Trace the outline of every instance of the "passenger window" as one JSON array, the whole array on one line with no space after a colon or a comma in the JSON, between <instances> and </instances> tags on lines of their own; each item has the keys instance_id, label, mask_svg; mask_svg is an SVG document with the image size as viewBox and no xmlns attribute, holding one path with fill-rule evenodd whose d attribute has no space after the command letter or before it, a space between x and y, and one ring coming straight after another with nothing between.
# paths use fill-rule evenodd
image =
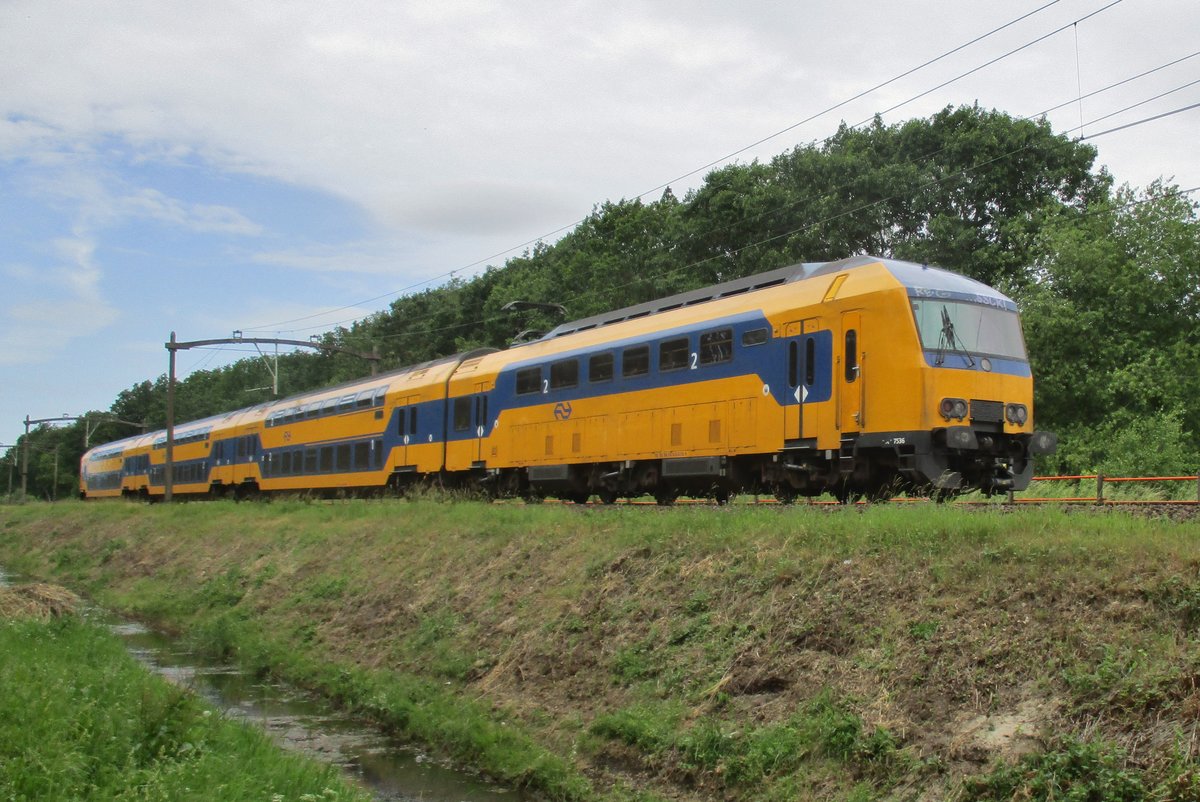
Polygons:
<instances>
[{"instance_id":1,"label":"passenger window","mask_svg":"<svg viewBox=\"0 0 1200 802\"><path fill-rule=\"evenodd\" d=\"M659 371L676 370L687 367L688 357L688 338L680 338L661 342L659 350Z\"/></svg>"},{"instance_id":2,"label":"passenger window","mask_svg":"<svg viewBox=\"0 0 1200 802\"><path fill-rule=\"evenodd\" d=\"M343 444L336 447L336 470L343 472L350 469L351 447L349 444Z\"/></svg>"},{"instance_id":3,"label":"passenger window","mask_svg":"<svg viewBox=\"0 0 1200 802\"><path fill-rule=\"evenodd\" d=\"M359 409L367 409L373 407L373 400L374 396L372 391L364 391L359 393L356 400L356 407Z\"/></svg>"},{"instance_id":4,"label":"passenger window","mask_svg":"<svg viewBox=\"0 0 1200 802\"><path fill-rule=\"evenodd\" d=\"M723 363L732 360L732 329L727 328L701 334L699 341L699 363L706 365Z\"/></svg>"},{"instance_id":5,"label":"passenger window","mask_svg":"<svg viewBox=\"0 0 1200 802\"><path fill-rule=\"evenodd\" d=\"M325 446L320 448L320 459L319 470L322 472L330 472L333 468L333 446Z\"/></svg>"},{"instance_id":6,"label":"passenger window","mask_svg":"<svg viewBox=\"0 0 1200 802\"><path fill-rule=\"evenodd\" d=\"M627 378L644 375L649 372L649 346L638 346L631 348L625 349L622 356L622 376Z\"/></svg>"},{"instance_id":7,"label":"passenger window","mask_svg":"<svg viewBox=\"0 0 1200 802\"><path fill-rule=\"evenodd\" d=\"M354 445L354 468L357 470L366 470L370 468L370 456L371 446L369 442L361 442Z\"/></svg>"},{"instance_id":8,"label":"passenger window","mask_svg":"<svg viewBox=\"0 0 1200 802\"><path fill-rule=\"evenodd\" d=\"M405 434L406 424L406 411L404 408L400 408L397 413L398 422L397 433L401 436Z\"/></svg>"},{"instance_id":9,"label":"passenger window","mask_svg":"<svg viewBox=\"0 0 1200 802\"><path fill-rule=\"evenodd\" d=\"M614 375L614 358L612 353L606 353L590 357L589 362L589 381L593 383L608 381L612 380Z\"/></svg>"},{"instance_id":10,"label":"passenger window","mask_svg":"<svg viewBox=\"0 0 1200 802\"><path fill-rule=\"evenodd\" d=\"M455 431L465 431L470 429L471 421L471 399L468 397L455 398L453 419Z\"/></svg>"},{"instance_id":11,"label":"passenger window","mask_svg":"<svg viewBox=\"0 0 1200 802\"><path fill-rule=\"evenodd\" d=\"M845 378L846 382L852 382L856 380L858 372L857 335L855 329L849 329L845 335Z\"/></svg>"},{"instance_id":12,"label":"passenger window","mask_svg":"<svg viewBox=\"0 0 1200 802\"><path fill-rule=\"evenodd\" d=\"M550 389L564 389L576 387L578 383L579 364L577 360L568 360L551 364L550 369Z\"/></svg>"},{"instance_id":13,"label":"passenger window","mask_svg":"<svg viewBox=\"0 0 1200 802\"><path fill-rule=\"evenodd\" d=\"M417 407L410 407L409 414L409 431L410 435L417 435Z\"/></svg>"},{"instance_id":14,"label":"passenger window","mask_svg":"<svg viewBox=\"0 0 1200 802\"><path fill-rule=\"evenodd\" d=\"M812 386L815 382L815 337L806 337L805 354L805 385Z\"/></svg>"},{"instance_id":15,"label":"passenger window","mask_svg":"<svg viewBox=\"0 0 1200 802\"><path fill-rule=\"evenodd\" d=\"M788 370L788 386L793 387L798 386L798 381L799 369L798 360L799 350L797 342L793 341L789 343Z\"/></svg>"},{"instance_id":16,"label":"passenger window","mask_svg":"<svg viewBox=\"0 0 1200 802\"><path fill-rule=\"evenodd\" d=\"M759 328L745 332L742 337L742 345L746 347L763 344L768 340L766 328Z\"/></svg>"},{"instance_id":17,"label":"passenger window","mask_svg":"<svg viewBox=\"0 0 1200 802\"><path fill-rule=\"evenodd\" d=\"M541 392L541 370L539 366L532 368L528 368L517 371L516 378L516 393L519 395L537 393Z\"/></svg>"},{"instance_id":18,"label":"passenger window","mask_svg":"<svg viewBox=\"0 0 1200 802\"><path fill-rule=\"evenodd\" d=\"M373 405L376 407L380 407L384 406L387 389L386 386L376 389L373 400Z\"/></svg>"}]
</instances>

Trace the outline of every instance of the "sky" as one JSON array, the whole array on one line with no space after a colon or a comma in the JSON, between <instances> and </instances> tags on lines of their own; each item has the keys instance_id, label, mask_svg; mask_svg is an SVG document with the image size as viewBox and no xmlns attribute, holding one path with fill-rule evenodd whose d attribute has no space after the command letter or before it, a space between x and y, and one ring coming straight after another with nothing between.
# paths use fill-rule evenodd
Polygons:
<instances>
[{"instance_id":1,"label":"sky","mask_svg":"<svg viewBox=\"0 0 1200 802\"><path fill-rule=\"evenodd\" d=\"M165 342L173 330L182 341L248 335L304 339L384 308L394 298L502 263L539 240L552 242L604 200L659 196L667 183L680 198L717 163L762 161L882 113L886 124L928 115L948 105L975 104L1021 117L1046 114L1056 131L1077 137L1082 129L1117 182L1143 186L1161 176L1185 188L1200 186L1200 107L1106 134L1108 130L1200 103L1200 6L1193 0L902 0L890 2L711 0L409 1L129 0L0 0L0 444L15 443L27 415L35 419L108 408L121 390L167 372ZM246 356L243 347L179 352L179 376ZM873 91L866 91L1009 23L1005 28Z\"/></svg>"}]
</instances>

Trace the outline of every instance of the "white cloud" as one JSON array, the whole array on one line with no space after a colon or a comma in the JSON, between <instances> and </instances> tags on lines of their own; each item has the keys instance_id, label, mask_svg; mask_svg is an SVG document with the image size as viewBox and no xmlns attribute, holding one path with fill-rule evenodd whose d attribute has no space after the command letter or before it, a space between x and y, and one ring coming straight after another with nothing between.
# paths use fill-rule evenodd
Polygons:
<instances>
[{"instance_id":1,"label":"white cloud","mask_svg":"<svg viewBox=\"0 0 1200 802\"><path fill-rule=\"evenodd\" d=\"M118 319L118 310L105 299L100 289L102 274L94 261L95 242L82 238L68 238L53 242L53 250L59 257L55 267L40 272L13 265L5 272L13 279L9 287L11 302L0 308L0 364L12 365L44 363L61 354L73 341L98 334Z\"/></svg>"},{"instance_id":2,"label":"white cloud","mask_svg":"<svg viewBox=\"0 0 1200 802\"><path fill-rule=\"evenodd\" d=\"M188 204L154 189L144 188L113 199L110 207L115 216L142 217L172 224L192 231L247 236L262 234L263 228L247 218L237 210L226 206L203 204Z\"/></svg>"}]
</instances>

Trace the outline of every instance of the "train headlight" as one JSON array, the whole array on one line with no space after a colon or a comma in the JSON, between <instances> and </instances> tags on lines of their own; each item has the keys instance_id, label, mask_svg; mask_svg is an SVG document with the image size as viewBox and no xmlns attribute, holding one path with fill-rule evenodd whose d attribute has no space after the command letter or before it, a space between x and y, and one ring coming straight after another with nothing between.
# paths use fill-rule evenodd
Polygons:
<instances>
[{"instance_id":1,"label":"train headlight","mask_svg":"<svg viewBox=\"0 0 1200 802\"><path fill-rule=\"evenodd\" d=\"M940 414L947 420L954 419L962 420L966 416L968 407L965 400L956 398L945 398L940 402L939 409Z\"/></svg>"},{"instance_id":2,"label":"train headlight","mask_svg":"<svg viewBox=\"0 0 1200 802\"><path fill-rule=\"evenodd\" d=\"M1006 418L1010 424L1022 426L1028 421L1028 411L1026 406L1022 404L1008 404L1006 407Z\"/></svg>"}]
</instances>

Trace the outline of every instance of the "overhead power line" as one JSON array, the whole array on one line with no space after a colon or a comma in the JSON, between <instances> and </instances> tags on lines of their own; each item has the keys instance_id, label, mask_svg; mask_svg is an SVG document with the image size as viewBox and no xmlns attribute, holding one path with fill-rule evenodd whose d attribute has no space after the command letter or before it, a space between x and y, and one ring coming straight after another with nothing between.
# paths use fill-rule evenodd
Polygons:
<instances>
[{"instance_id":1,"label":"overhead power line","mask_svg":"<svg viewBox=\"0 0 1200 802\"><path fill-rule=\"evenodd\" d=\"M960 80L984 69L1030 47L1056 35L1121 3L1124 0L1113 0L1113 2L1074 21L1036 38L1024 44L956 76L876 114L852 126L857 127L868 123L876 116L881 116L896 110Z\"/></svg>"},{"instance_id":2,"label":"overhead power line","mask_svg":"<svg viewBox=\"0 0 1200 802\"><path fill-rule=\"evenodd\" d=\"M1143 119L1103 131L1085 136L1080 138L1082 140L1088 140L1137 126L1197 108L1200 108L1200 103L1196 103L1184 107Z\"/></svg>"},{"instance_id":3,"label":"overhead power line","mask_svg":"<svg viewBox=\"0 0 1200 802\"><path fill-rule=\"evenodd\" d=\"M919 71L986 39L1059 3L1062 0L1052 0L945 52L810 116L708 163L632 197L641 198L664 189L672 184L740 155L759 145L778 137ZM296 318L244 328L248 331L260 331L332 314L413 290L444 278L448 278L520 249L528 247L577 226L587 218L582 218L519 244L455 269L390 292L333 309ZM1080 20L1085 19L1122 1L1115 1ZM341 325L339 321L322 325L326 326ZM905 104L900 104L887 110L891 111ZM1001 59L994 59L983 67Z\"/></svg>"}]
</instances>

